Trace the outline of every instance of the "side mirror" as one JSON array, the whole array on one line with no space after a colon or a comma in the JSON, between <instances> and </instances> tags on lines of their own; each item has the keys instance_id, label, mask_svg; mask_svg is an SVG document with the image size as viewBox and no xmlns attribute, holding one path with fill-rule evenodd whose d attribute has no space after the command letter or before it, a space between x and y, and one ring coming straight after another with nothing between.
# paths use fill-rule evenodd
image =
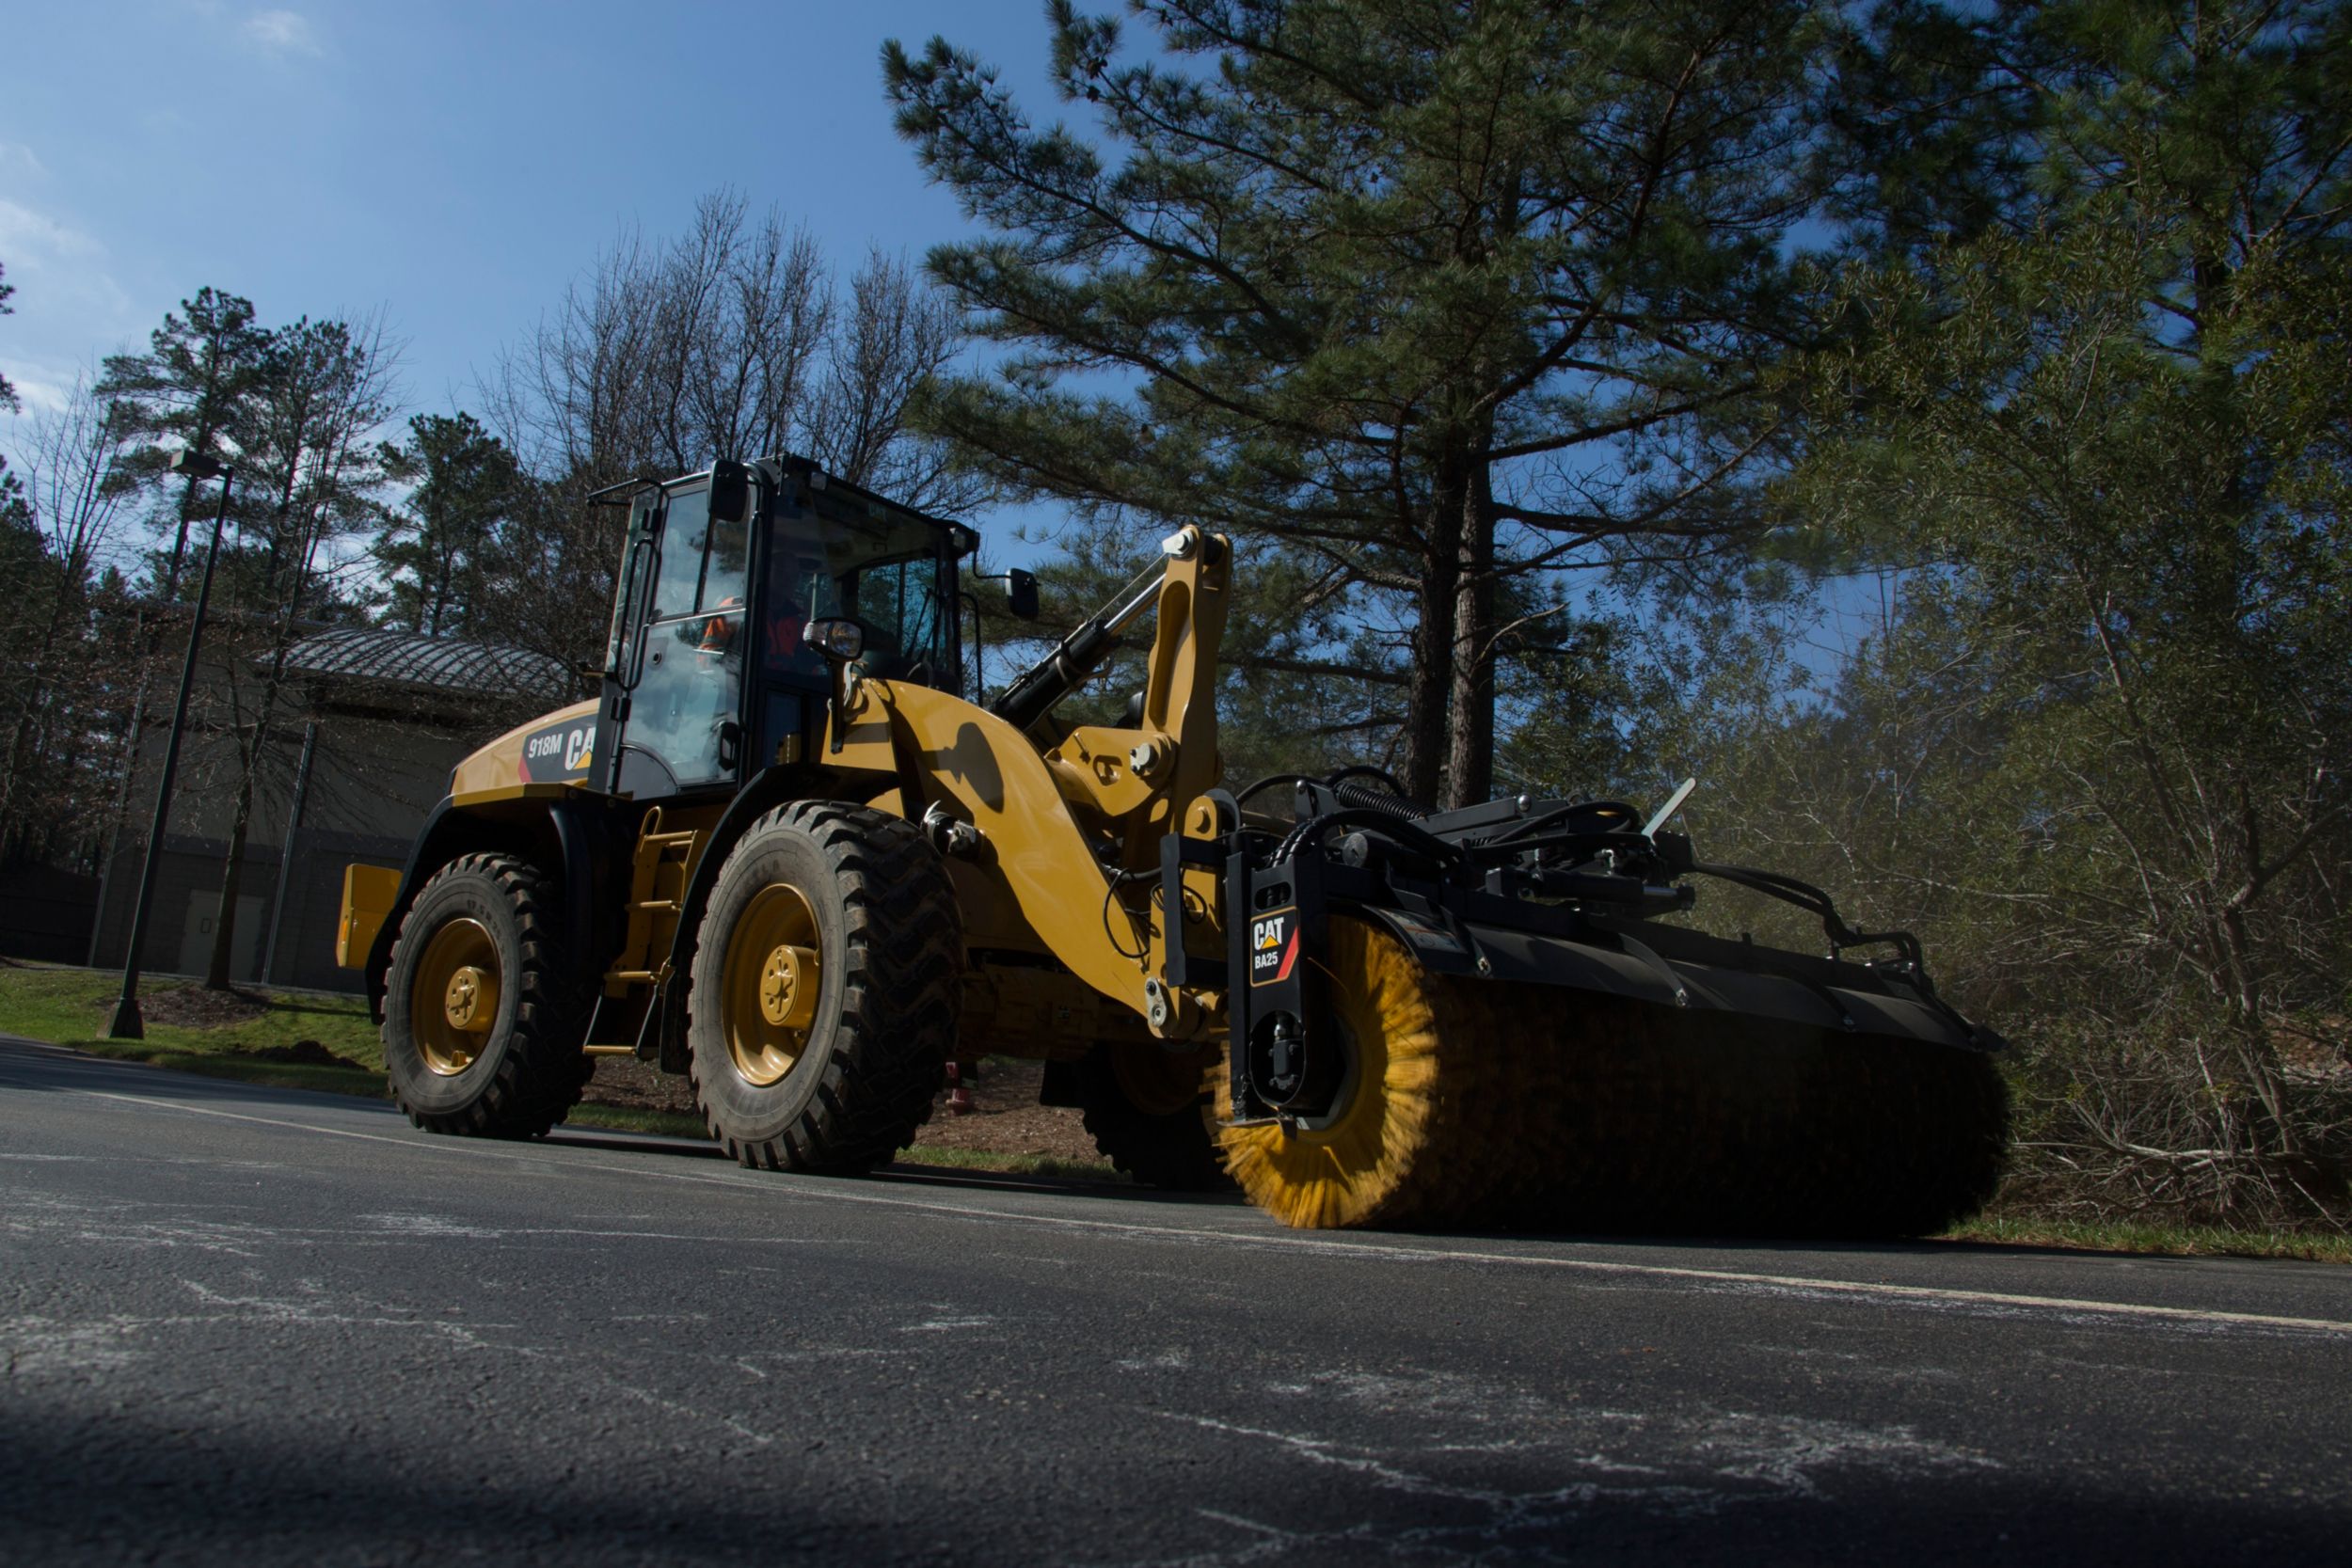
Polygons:
<instances>
[{"instance_id":1,"label":"side mirror","mask_svg":"<svg viewBox=\"0 0 2352 1568\"><path fill-rule=\"evenodd\" d=\"M743 464L722 461L714 465L708 494L708 512L714 522L741 523L748 515L750 500L750 469Z\"/></svg>"},{"instance_id":2,"label":"side mirror","mask_svg":"<svg viewBox=\"0 0 2352 1568\"><path fill-rule=\"evenodd\" d=\"M828 618L809 621L803 641L830 662L843 665L854 661L862 655L864 627L857 620L847 618Z\"/></svg>"},{"instance_id":3,"label":"side mirror","mask_svg":"<svg viewBox=\"0 0 2352 1568\"><path fill-rule=\"evenodd\" d=\"M1033 573L1018 568L1013 568L1008 573L1009 611L1014 617L1025 620L1036 620L1041 612L1038 580Z\"/></svg>"}]
</instances>

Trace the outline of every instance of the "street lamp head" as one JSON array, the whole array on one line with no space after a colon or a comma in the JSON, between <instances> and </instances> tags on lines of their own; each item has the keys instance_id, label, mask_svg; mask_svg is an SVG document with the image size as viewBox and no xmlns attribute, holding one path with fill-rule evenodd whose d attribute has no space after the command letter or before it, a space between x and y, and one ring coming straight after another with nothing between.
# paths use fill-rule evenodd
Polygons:
<instances>
[{"instance_id":1,"label":"street lamp head","mask_svg":"<svg viewBox=\"0 0 2352 1568\"><path fill-rule=\"evenodd\" d=\"M228 470L226 466L208 454L190 449L183 449L174 454L168 466L168 471L199 480L219 478Z\"/></svg>"}]
</instances>

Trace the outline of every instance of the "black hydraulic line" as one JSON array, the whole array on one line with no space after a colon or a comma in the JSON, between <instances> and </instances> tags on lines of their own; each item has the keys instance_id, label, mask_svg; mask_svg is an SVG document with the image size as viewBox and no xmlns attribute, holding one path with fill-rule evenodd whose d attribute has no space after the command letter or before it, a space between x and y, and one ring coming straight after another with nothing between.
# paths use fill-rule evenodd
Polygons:
<instances>
[{"instance_id":1,"label":"black hydraulic line","mask_svg":"<svg viewBox=\"0 0 2352 1568\"><path fill-rule=\"evenodd\" d=\"M1246 801L1257 794L1279 784L1312 784L1322 782L1311 776L1299 773L1274 773L1252 782L1236 792L1234 798L1237 805Z\"/></svg>"},{"instance_id":2,"label":"black hydraulic line","mask_svg":"<svg viewBox=\"0 0 2352 1568\"><path fill-rule=\"evenodd\" d=\"M1390 838L1405 847L1446 866L1459 865L1463 858L1461 848L1424 831L1409 820L1369 807L1348 807L1317 816L1294 827L1264 863L1270 866L1289 859L1303 847L1338 827L1364 828Z\"/></svg>"},{"instance_id":3,"label":"black hydraulic line","mask_svg":"<svg viewBox=\"0 0 2352 1568\"><path fill-rule=\"evenodd\" d=\"M1018 729L1025 729L1042 717L1089 675L1104 657L1119 645L1119 633L1156 604L1166 568L1156 565L1131 582L1120 599L1075 628L1043 659L1017 678L987 709Z\"/></svg>"},{"instance_id":4,"label":"black hydraulic line","mask_svg":"<svg viewBox=\"0 0 2352 1568\"><path fill-rule=\"evenodd\" d=\"M1688 869L1757 891L1817 915L1833 948L1893 943L1915 970L1924 975L1923 949L1914 934L1900 930L1875 932L1857 929L1844 921L1826 891L1778 873L1694 862Z\"/></svg>"},{"instance_id":5,"label":"black hydraulic line","mask_svg":"<svg viewBox=\"0 0 2352 1568\"><path fill-rule=\"evenodd\" d=\"M1608 830L1600 832L1547 833L1509 840L1494 839L1463 846L1466 857L1475 863L1499 863L1525 852L1565 848L1581 854L1597 854L1604 850L1625 848L1631 842L1645 842L1621 831Z\"/></svg>"},{"instance_id":6,"label":"black hydraulic line","mask_svg":"<svg viewBox=\"0 0 2352 1568\"><path fill-rule=\"evenodd\" d=\"M1637 815L1631 806L1616 801L1586 801L1566 804L1524 819L1485 841L1485 847L1489 848L1511 843L1540 832L1581 813L1612 811L1622 814L1629 820L1637 819Z\"/></svg>"}]
</instances>

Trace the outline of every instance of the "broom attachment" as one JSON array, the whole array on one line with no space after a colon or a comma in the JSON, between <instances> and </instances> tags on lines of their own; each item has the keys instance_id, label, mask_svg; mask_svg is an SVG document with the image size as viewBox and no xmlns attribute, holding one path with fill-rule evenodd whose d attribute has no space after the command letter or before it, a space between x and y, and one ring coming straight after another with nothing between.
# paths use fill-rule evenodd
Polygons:
<instances>
[{"instance_id":1,"label":"broom attachment","mask_svg":"<svg viewBox=\"0 0 2352 1568\"><path fill-rule=\"evenodd\" d=\"M1375 769L1349 769L1321 780L1286 775L1217 800L1231 831L1214 842L1169 840L1163 871L1216 863L1225 876L1230 1052L1218 1090L1227 1167L1255 1200L1295 1226L1367 1225L1849 1235L1913 1235L1946 1228L1989 1199L2006 1154L2007 1090L1993 1057L2004 1044L1937 996L1910 933L1854 929L1823 891L1782 875L1697 862L1685 837L1662 831L1692 784L1645 822L1629 804L1513 798L1443 814L1417 805ZM1805 909L1821 920L1829 955L1792 954L1657 922L1692 905L1692 876L1727 879ZM1294 786L1294 823L1242 816L1244 801L1280 782ZM1892 951L1866 963L1846 955L1868 947Z\"/></svg>"}]
</instances>

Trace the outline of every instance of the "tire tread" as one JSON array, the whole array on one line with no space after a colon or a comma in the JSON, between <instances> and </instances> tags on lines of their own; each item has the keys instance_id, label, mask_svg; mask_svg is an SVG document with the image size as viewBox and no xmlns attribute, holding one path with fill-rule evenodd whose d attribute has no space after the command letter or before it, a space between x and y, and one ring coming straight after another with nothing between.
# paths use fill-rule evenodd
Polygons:
<instances>
[{"instance_id":1,"label":"tire tread","mask_svg":"<svg viewBox=\"0 0 2352 1568\"><path fill-rule=\"evenodd\" d=\"M935 851L912 824L869 808L829 800L800 800L777 807L746 829L740 845L751 846L769 829L788 828L807 833L834 870L846 906L840 1013L820 1084L798 1117L773 1137L739 1138L722 1126L704 1089L699 1053L692 1069L696 1096L711 1133L739 1164L755 1168L854 1174L888 1163L928 1119L956 1038L962 951L961 922L951 882ZM690 987L690 1032L716 1022L693 1019Z\"/></svg>"},{"instance_id":2,"label":"tire tread","mask_svg":"<svg viewBox=\"0 0 2352 1568\"><path fill-rule=\"evenodd\" d=\"M513 976L500 976L516 991L514 1023L491 1078L473 1100L456 1111L431 1111L411 1102L397 1072L389 1074L392 1100L416 1127L437 1133L511 1139L539 1137L563 1121L579 1100L594 1066L581 1049L584 987L552 933L558 927L552 879L518 856L477 851L456 858L435 873L410 905L410 915L438 885L468 876L484 876L513 914L518 934ZM389 956L389 974L398 974L404 947L412 938L405 914ZM389 1055L390 1021L388 1007L383 1037Z\"/></svg>"}]
</instances>

